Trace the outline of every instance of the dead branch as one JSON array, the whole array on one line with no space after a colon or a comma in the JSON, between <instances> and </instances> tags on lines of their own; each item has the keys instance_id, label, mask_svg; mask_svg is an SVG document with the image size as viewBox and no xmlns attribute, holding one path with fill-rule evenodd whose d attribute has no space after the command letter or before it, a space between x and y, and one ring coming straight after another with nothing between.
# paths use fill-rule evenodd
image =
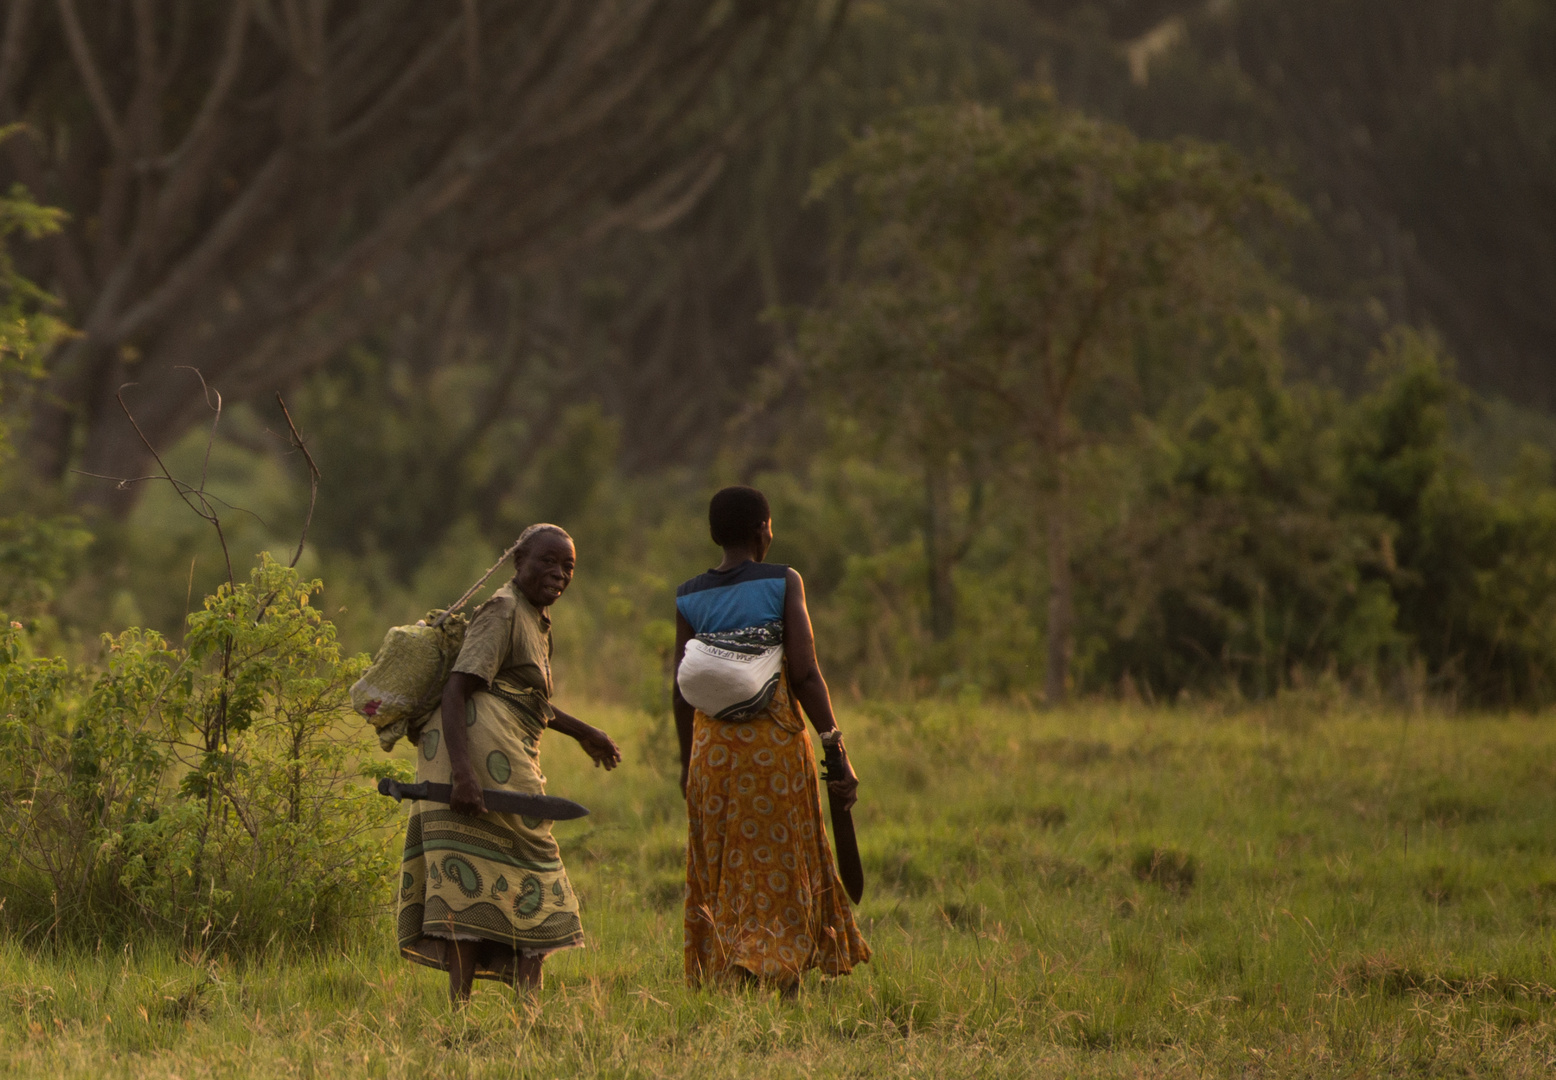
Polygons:
<instances>
[{"instance_id":1,"label":"dead branch","mask_svg":"<svg viewBox=\"0 0 1556 1080\"><path fill-rule=\"evenodd\" d=\"M124 144L124 131L114 112L100 69L94 58L74 5L74 0L57 0L57 6L72 56L83 84L111 144L118 148Z\"/></svg>"},{"instance_id":2,"label":"dead branch","mask_svg":"<svg viewBox=\"0 0 1556 1080\"><path fill-rule=\"evenodd\" d=\"M474 584L433 622L433 627L440 627L456 612L462 608L490 577L510 559L517 550L519 542L516 540L482 576L478 581Z\"/></svg>"},{"instance_id":3,"label":"dead branch","mask_svg":"<svg viewBox=\"0 0 1556 1080\"><path fill-rule=\"evenodd\" d=\"M8 6L3 39L0 39L0 100L8 99L22 61L22 49L27 36L28 26L35 0L13 0Z\"/></svg>"},{"instance_id":4,"label":"dead branch","mask_svg":"<svg viewBox=\"0 0 1556 1080\"><path fill-rule=\"evenodd\" d=\"M308 510L302 529L297 549L289 563L289 567L295 568L303 552L315 507L321 474L291 416L281 393L277 391L275 396L288 425L292 445L302 453L308 466L310 482L310 493Z\"/></svg>"},{"instance_id":5,"label":"dead branch","mask_svg":"<svg viewBox=\"0 0 1556 1080\"><path fill-rule=\"evenodd\" d=\"M236 83L242 66L249 15L249 0L235 0L228 22L221 61L211 85L181 143L157 164L162 168L171 168L180 162L201 139L211 130Z\"/></svg>"},{"instance_id":6,"label":"dead branch","mask_svg":"<svg viewBox=\"0 0 1556 1080\"><path fill-rule=\"evenodd\" d=\"M205 476L203 471L201 487L195 488L175 478L151 442L144 433L123 397L124 386L114 396L144 448L156 463L163 478L167 480L184 503L198 516L213 526L222 549L230 587L235 587L235 577L229 550L219 515L204 489ZM222 409L221 396L217 394L212 425L205 456L207 464L216 435ZM201 374L201 384L205 387L205 380Z\"/></svg>"}]
</instances>

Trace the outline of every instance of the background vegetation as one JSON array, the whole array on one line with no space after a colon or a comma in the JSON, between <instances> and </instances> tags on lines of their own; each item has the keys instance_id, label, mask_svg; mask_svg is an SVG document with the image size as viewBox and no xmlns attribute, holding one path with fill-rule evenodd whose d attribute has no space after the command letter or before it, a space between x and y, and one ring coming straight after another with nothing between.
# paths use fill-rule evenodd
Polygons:
<instances>
[{"instance_id":1,"label":"background vegetation","mask_svg":"<svg viewBox=\"0 0 1556 1080\"><path fill-rule=\"evenodd\" d=\"M1556 4L1549 0L876 0L384 3L11 1L0 37L0 888L9 1071L510 1075L829 1072L1455 1074L1548 1072L1551 1042L1546 708L1556 694L1556 314ZM597 813L563 837L598 948L558 958L538 1009L491 992L454 1020L385 944L395 813L364 784L405 764L377 756L341 696L387 628L458 596L522 527L559 521L580 541L580 574L556 621L562 696L626 738L629 767L602 784L563 753L547 769ZM706 495L735 480L768 490L778 537L772 556L804 571L822 654L860 758L874 964L846 983L808 986L798 1004L684 992L675 951L682 839L668 710L673 585L707 566Z\"/></svg>"},{"instance_id":2,"label":"background vegetation","mask_svg":"<svg viewBox=\"0 0 1556 1080\"><path fill-rule=\"evenodd\" d=\"M6 142L13 177L56 213L54 237L13 247L18 267L60 298L49 310L79 332L50 339L5 397L21 451L8 466L4 606L56 648L90 660L98 633L140 624L177 638L185 614L226 575L203 523L177 517L172 490L102 480L156 471L113 396L120 383L152 446L237 508L225 522L236 558L289 550L301 525L308 477L272 399L284 390L323 474L306 559L349 651L373 649L384 628L455 594L523 524L558 519L583 542L579 602L561 630L573 690L628 703L659 693L671 585L705 564L699 504L717 483L752 480L776 496L780 557L807 573L835 678L862 694L1254 696L1326 679L1399 697L1537 706L1551 694L1549 381L1552 141L1548 3L1111 4L1076 0L819 4L714 20L683 56L669 44L701 15L663 0L664 34L641 50L644 93L618 98L606 76L557 58L540 83L509 79L535 29L506 4L454 6L419 28L351 6L303 26L299 9L229 3L221 19L129 8L74 35L70 4L14 19L0 100L28 132ZM969 162L918 195L949 207L1004 183L1028 208L988 200L986 230L1017 214L1015 246L1128 236L1106 323L1088 332L1062 402L1047 398L1037 338L1086 313L1087 267L954 269L927 256L959 228L931 206L914 239L891 234L914 152ZM1146 180L1152 168L1182 210L1194 176L1222 171L1226 237L1162 234L1158 250L1087 201L1084 175ZM546 151L578 169L565 214L519 150L545 133L507 106L551 93L578 111L578 139ZM1075 167L1077 202L954 136L972 129ZM560 49L610 51L586 23L548 25ZM308 196L275 203L267 161L308 179ZM227 403L216 443L206 455L207 394L191 363ZM392 55L429 42L405 86L386 81ZM496 157L452 188L459 153L489 143ZM127 180L149 147L166 156L148 189ZM958 304L961 272L985 274L978 305ZM901 271L915 263L950 275L913 284ZM652 129L648 143L583 133ZM333 59L311 83L310 48ZM864 341L874 317L897 335Z\"/></svg>"}]
</instances>

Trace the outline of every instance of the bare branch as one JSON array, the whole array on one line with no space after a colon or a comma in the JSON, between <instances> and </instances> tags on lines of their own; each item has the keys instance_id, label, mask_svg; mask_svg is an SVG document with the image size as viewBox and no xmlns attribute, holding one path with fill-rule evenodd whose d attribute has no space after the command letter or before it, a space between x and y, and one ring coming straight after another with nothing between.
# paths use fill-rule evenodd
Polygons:
<instances>
[{"instance_id":1,"label":"bare branch","mask_svg":"<svg viewBox=\"0 0 1556 1080\"><path fill-rule=\"evenodd\" d=\"M429 73L435 64L458 37L460 27L456 24L449 27L442 33L426 44L416 57L382 95L344 128L331 137L326 149L330 151L340 151L370 131L390 114L412 87Z\"/></svg>"},{"instance_id":2,"label":"bare branch","mask_svg":"<svg viewBox=\"0 0 1556 1080\"><path fill-rule=\"evenodd\" d=\"M99 69L90 51L90 47L75 8L74 0L56 0L57 5L73 59L101 123L111 142L116 148L122 148L125 141L124 131L114 112Z\"/></svg>"},{"instance_id":3,"label":"bare branch","mask_svg":"<svg viewBox=\"0 0 1556 1080\"><path fill-rule=\"evenodd\" d=\"M207 407L212 409L214 414L211 429L202 463L201 481L198 490L203 493L206 487L210 458L213 449L223 405L221 394L208 385L202 373L198 369L188 365L178 365L179 369L192 371L200 381ZM214 393L216 402L212 403L212 393Z\"/></svg>"},{"instance_id":4,"label":"bare branch","mask_svg":"<svg viewBox=\"0 0 1556 1080\"><path fill-rule=\"evenodd\" d=\"M480 25L478 7L478 0L463 0L463 20L465 55L465 70L470 111L474 117L481 112L481 82Z\"/></svg>"},{"instance_id":5,"label":"bare branch","mask_svg":"<svg viewBox=\"0 0 1556 1080\"><path fill-rule=\"evenodd\" d=\"M456 612L463 607L490 577L510 559L518 548L519 543L517 539L482 576L477 582L473 585L441 615L434 621L433 626L440 627Z\"/></svg>"},{"instance_id":6,"label":"bare branch","mask_svg":"<svg viewBox=\"0 0 1556 1080\"><path fill-rule=\"evenodd\" d=\"M329 299L363 272L384 249L407 239L424 223L459 200L469 190L479 172L493 160L490 154L475 155L469 143L454 146L445 156L439 168L419 184L384 217L375 229L345 252L330 268L297 291L287 309L293 314L303 313Z\"/></svg>"},{"instance_id":7,"label":"bare branch","mask_svg":"<svg viewBox=\"0 0 1556 1080\"><path fill-rule=\"evenodd\" d=\"M203 500L219 504L232 512L247 515L265 527L269 527L265 519L256 512L229 502L209 492L204 492L174 478L173 483L175 490L199 496ZM74 475L111 481L115 484L116 490L126 490L136 484L148 481L165 481L169 478L161 474L154 474L137 477L120 477L73 468L68 471Z\"/></svg>"},{"instance_id":8,"label":"bare branch","mask_svg":"<svg viewBox=\"0 0 1556 1080\"><path fill-rule=\"evenodd\" d=\"M322 147L329 136L329 95L330 83L326 73L327 43L327 0L308 0L308 20L305 28L308 63L307 69L312 85L310 116L310 140L315 147Z\"/></svg>"},{"instance_id":9,"label":"bare branch","mask_svg":"<svg viewBox=\"0 0 1556 1080\"><path fill-rule=\"evenodd\" d=\"M8 8L3 38L0 42L0 102L6 102L20 69L22 52L35 0L12 0Z\"/></svg>"},{"instance_id":10,"label":"bare branch","mask_svg":"<svg viewBox=\"0 0 1556 1080\"><path fill-rule=\"evenodd\" d=\"M219 517L202 489L194 489L174 477L151 442L145 435L123 397L124 386L114 396L143 446L157 464L163 476L173 487L188 507L200 517L212 524L222 548L228 575L229 585L235 588L235 581L230 554ZM211 440L215 438L215 423L220 421L220 402L218 397L216 420L213 424ZM210 449L209 444L206 452L208 460ZM199 498L199 505L194 501Z\"/></svg>"},{"instance_id":11,"label":"bare branch","mask_svg":"<svg viewBox=\"0 0 1556 1080\"><path fill-rule=\"evenodd\" d=\"M158 289L121 317L104 336L108 341L122 342L144 331L149 325L175 307L187 294L206 280L207 276L224 254L241 239L252 222L271 209L270 199L285 180L291 157L284 148L278 148L251 181L243 194L236 200L204 239L162 283Z\"/></svg>"},{"instance_id":12,"label":"bare branch","mask_svg":"<svg viewBox=\"0 0 1556 1080\"><path fill-rule=\"evenodd\" d=\"M121 490L126 490L134 484L152 480L162 480L166 478L160 474L154 474L137 477L124 478L90 472L73 468L68 471L72 474L90 478L107 480L115 483L116 489Z\"/></svg>"},{"instance_id":13,"label":"bare branch","mask_svg":"<svg viewBox=\"0 0 1556 1080\"><path fill-rule=\"evenodd\" d=\"M210 88L180 145L158 163L161 168L169 168L175 165L203 138L218 116L241 72L249 17L249 0L234 0L227 27L222 56Z\"/></svg>"},{"instance_id":14,"label":"bare branch","mask_svg":"<svg viewBox=\"0 0 1556 1080\"><path fill-rule=\"evenodd\" d=\"M310 495L308 511L302 529L297 549L288 565L295 568L302 554L314 511L321 474L290 414L282 395L277 390L276 399L287 422L293 445L302 452L308 467L310 479Z\"/></svg>"}]
</instances>

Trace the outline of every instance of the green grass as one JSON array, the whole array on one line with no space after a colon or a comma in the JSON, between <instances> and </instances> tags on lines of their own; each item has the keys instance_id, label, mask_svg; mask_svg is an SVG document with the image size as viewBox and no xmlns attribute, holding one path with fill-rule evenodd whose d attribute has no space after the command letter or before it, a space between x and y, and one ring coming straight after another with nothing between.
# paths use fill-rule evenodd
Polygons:
<instances>
[{"instance_id":1,"label":"green grass","mask_svg":"<svg viewBox=\"0 0 1556 1080\"><path fill-rule=\"evenodd\" d=\"M1547 1075L1556 1063L1556 863L1556 734L1547 718L1443 718L1284 706L1233 714L1095 706L1053 714L947 705L856 710L843 719L865 785L857 816L869 882L860 916L877 958L848 979L827 983L813 975L796 1002L767 995L688 991L681 982L679 890L684 825L667 748L642 721L612 710L583 710L616 732L633 761L607 778L558 737L544 751L552 789L594 807L593 817L557 828L584 906L591 947L552 958L545 988L533 1004L486 983L463 1015L449 1013L441 976L394 957L387 917L364 929L361 945L314 952L281 941L263 958L206 961L155 949L40 955L0 944L0 1075L176 1077L780 1077Z\"/></svg>"}]
</instances>

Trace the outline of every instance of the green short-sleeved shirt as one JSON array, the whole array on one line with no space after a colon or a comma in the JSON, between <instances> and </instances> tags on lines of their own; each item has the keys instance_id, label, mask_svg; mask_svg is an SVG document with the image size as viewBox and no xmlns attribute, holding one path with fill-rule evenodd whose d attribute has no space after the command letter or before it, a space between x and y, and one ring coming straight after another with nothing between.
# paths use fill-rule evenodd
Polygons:
<instances>
[{"instance_id":1,"label":"green short-sleeved shirt","mask_svg":"<svg viewBox=\"0 0 1556 1080\"><path fill-rule=\"evenodd\" d=\"M549 615L529 602L510 581L478 608L467 631L453 671L476 675L489 685L511 693L536 690L548 701L552 692L551 655L552 651L551 622Z\"/></svg>"}]
</instances>

